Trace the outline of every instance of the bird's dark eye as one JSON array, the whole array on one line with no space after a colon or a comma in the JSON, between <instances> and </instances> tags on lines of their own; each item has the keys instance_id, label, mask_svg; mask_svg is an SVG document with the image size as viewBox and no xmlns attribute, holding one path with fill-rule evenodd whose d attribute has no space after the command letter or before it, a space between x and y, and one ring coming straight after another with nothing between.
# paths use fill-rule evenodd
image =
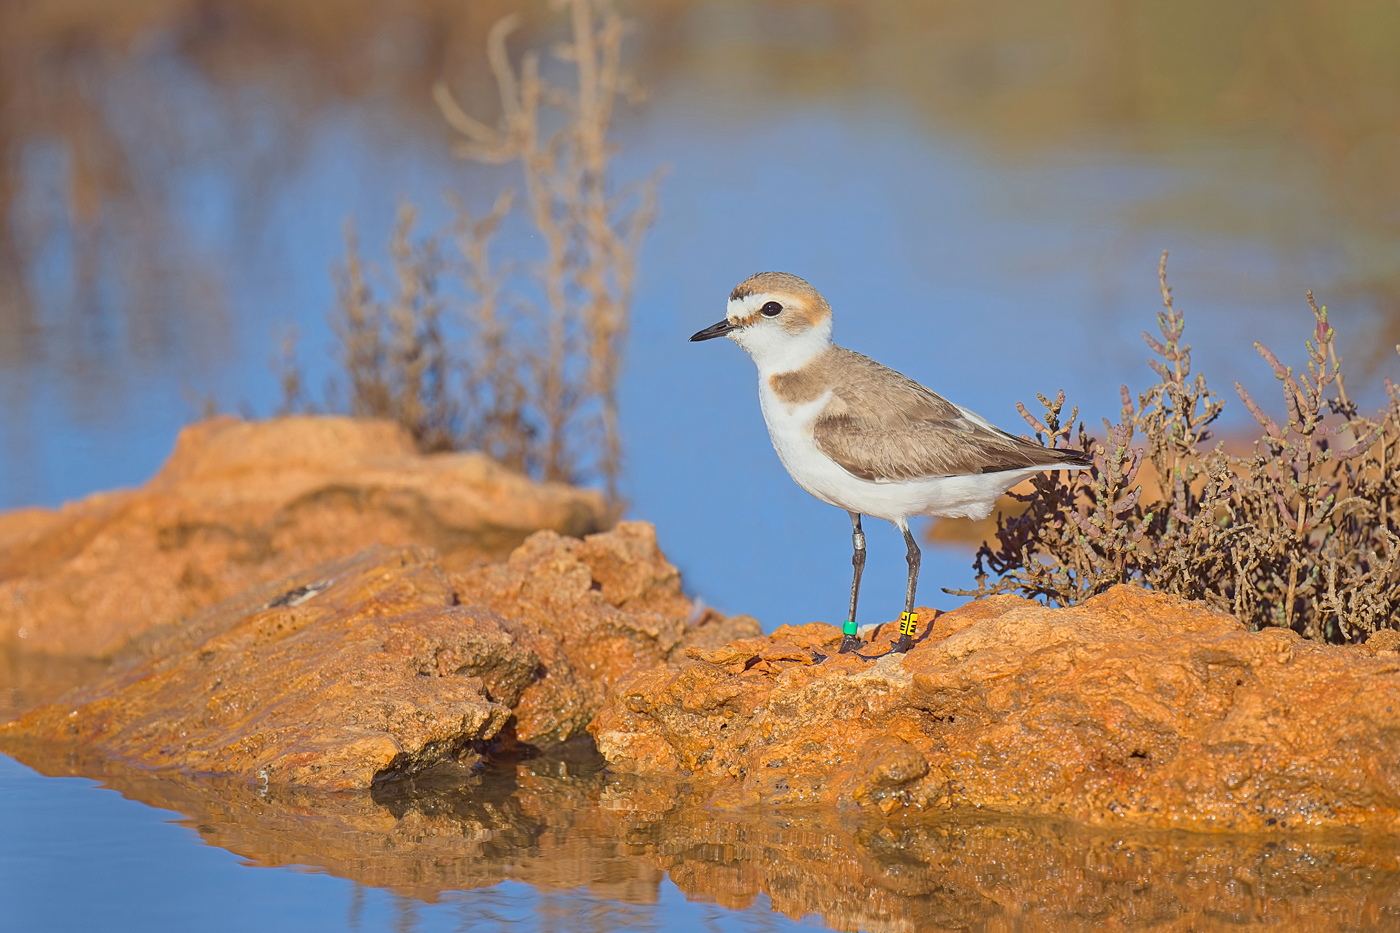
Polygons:
<instances>
[{"instance_id":1,"label":"bird's dark eye","mask_svg":"<svg viewBox=\"0 0 1400 933\"><path fill-rule=\"evenodd\" d=\"M768 301L761 309L761 313L767 317L773 317L778 315L783 309L782 305L775 301Z\"/></svg>"}]
</instances>

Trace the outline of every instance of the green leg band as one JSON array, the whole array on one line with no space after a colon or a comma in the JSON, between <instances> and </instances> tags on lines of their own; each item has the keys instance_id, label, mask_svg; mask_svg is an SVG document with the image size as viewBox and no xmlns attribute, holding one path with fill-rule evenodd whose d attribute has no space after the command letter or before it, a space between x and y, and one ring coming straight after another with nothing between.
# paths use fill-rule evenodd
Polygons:
<instances>
[{"instance_id":1,"label":"green leg band","mask_svg":"<svg viewBox=\"0 0 1400 933\"><path fill-rule=\"evenodd\" d=\"M846 620L843 625L843 634L848 635L857 635L857 626L855 620Z\"/></svg>"}]
</instances>

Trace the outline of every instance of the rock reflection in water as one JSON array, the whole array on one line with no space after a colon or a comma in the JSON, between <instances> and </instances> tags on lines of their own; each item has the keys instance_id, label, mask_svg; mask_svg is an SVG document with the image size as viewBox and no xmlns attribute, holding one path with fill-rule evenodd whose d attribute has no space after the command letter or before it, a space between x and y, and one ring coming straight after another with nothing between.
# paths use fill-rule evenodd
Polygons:
<instances>
[{"instance_id":1,"label":"rock reflection in water","mask_svg":"<svg viewBox=\"0 0 1400 933\"><path fill-rule=\"evenodd\" d=\"M13 642L7 643L0 642L0 723L8 722L28 710L55 699L77 686L98 680L108 669L107 661L84 656L30 651Z\"/></svg>"},{"instance_id":2,"label":"rock reflection in water","mask_svg":"<svg viewBox=\"0 0 1400 933\"><path fill-rule=\"evenodd\" d=\"M823 815L729 814L675 811L652 826L632 826L628 839L689 895L709 895L738 910L762 892L770 897L775 909L794 916L817 911L831 927L842 930L1015 929L1039 930L1136 929L1197 930L1222 926L1268 925L1291 930L1400 929L1400 862L1393 844L1370 847L1360 839L1224 837L1179 833L1115 836L1067 824L968 814L919 822L848 820Z\"/></svg>"},{"instance_id":3,"label":"rock reflection in water","mask_svg":"<svg viewBox=\"0 0 1400 933\"><path fill-rule=\"evenodd\" d=\"M606 774L601 760L586 746L511 762L499 760L476 772L447 770L366 792L326 793L138 771L105 762L76 760L50 748L12 749L23 762L48 774L94 776L130 798L180 812L205 841L267 866L306 866L431 902L452 891L487 887L509 878L545 891L576 890L623 904L654 904L665 874L689 897L741 910L766 893L776 910L795 918L814 914L840 930L1011 929L1198 929L1226 925L1268 925L1286 929L1400 929L1400 841L1351 835L1214 836L1178 833L1115 835L1056 822L1014 820L973 812L911 822L833 811L713 810L688 803L684 786Z\"/></svg>"},{"instance_id":4,"label":"rock reflection in water","mask_svg":"<svg viewBox=\"0 0 1400 933\"><path fill-rule=\"evenodd\" d=\"M548 889L588 888L594 895L628 903L653 903L663 871L625 851L614 816L599 804L601 792L612 782L602 774L603 763L590 744L512 763L497 761L478 771L447 768L366 791L331 792L131 768L105 760L76 757L65 748L45 745L6 746L7 754L48 776L86 776L146 805L180 812L205 841L265 866L311 866L365 884L434 902L445 891L481 888L509 879Z\"/></svg>"}]
</instances>

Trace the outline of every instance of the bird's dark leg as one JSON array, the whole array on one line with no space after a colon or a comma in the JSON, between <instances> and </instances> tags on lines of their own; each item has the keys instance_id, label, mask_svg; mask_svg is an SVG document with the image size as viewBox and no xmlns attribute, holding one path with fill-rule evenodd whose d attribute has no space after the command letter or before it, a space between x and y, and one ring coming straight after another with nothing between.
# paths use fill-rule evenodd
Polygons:
<instances>
[{"instance_id":1,"label":"bird's dark leg","mask_svg":"<svg viewBox=\"0 0 1400 933\"><path fill-rule=\"evenodd\" d=\"M851 587L850 601L848 618L843 627L844 634L839 654L857 651L863 644L857 634L856 614L860 583L866 557L865 540L861 525L861 515L856 512L849 512L853 527L852 537L853 547L853 579Z\"/></svg>"},{"instance_id":2,"label":"bird's dark leg","mask_svg":"<svg viewBox=\"0 0 1400 933\"><path fill-rule=\"evenodd\" d=\"M906 521L901 521L897 524L904 536L907 549L908 577L906 594L905 609L901 616L900 636L893 648L893 652L906 652L913 646L913 636L917 623L917 615L914 611L915 596L920 564L921 553Z\"/></svg>"}]
</instances>

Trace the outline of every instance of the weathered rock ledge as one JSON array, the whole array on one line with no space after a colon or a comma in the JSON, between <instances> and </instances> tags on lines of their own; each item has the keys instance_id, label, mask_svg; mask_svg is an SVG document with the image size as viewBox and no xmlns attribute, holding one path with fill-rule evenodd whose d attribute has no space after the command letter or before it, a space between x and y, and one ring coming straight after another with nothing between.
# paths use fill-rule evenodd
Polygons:
<instances>
[{"instance_id":1,"label":"weathered rock ledge","mask_svg":"<svg viewBox=\"0 0 1400 933\"><path fill-rule=\"evenodd\" d=\"M55 742L143 768L236 776L268 784L333 788L369 787L375 780L411 773L448 759L469 760L490 742L553 744L581 734L611 687L629 673L680 659L687 646L710 646L759 631L754 619L707 614L692 623L676 570L663 559L650 524L624 522L612 531L579 540L544 531L532 536L505 561L450 575L426 549L378 547L253 590L188 620L155 628L131 643L107 678L0 726L0 746Z\"/></svg>"},{"instance_id":2,"label":"weathered rock ledge","mask_svg":"<svg viewBox=\"0 0 1400 933\"><path fill-rule=\"evenodd\" d=\"M658 776L715 806L861 808L873 815L969 807L1098 823L1237 830L1349 825L1400 834L1400 637L1388 631L1358 650L1305 643L1286 630L1249 634L1234 619L1167 596L1122 586L1075 609L1055 610L1007 596L941 614L921 609L926 625L913 652L870 660L834 654L841 632L826 624L783 628L765 639L753 619L694 613L649 524L625 522L606 534L587 534L607 519L599 496L562 486L533 484L475 455L419 456L397 426L335 418L293 418L253 425L223 418L188 428L163 471L142 490L96 496L61 510L0 514L0 675L0 708L71 677L87 686L0 727L0 747L63 748L85 760L105 759L154 771L233 776L260 786L358 788L520 744L547 747L591 732L613 771ZM885 625L866 654L887 650L895 633Z\"/></svg>"},{"instance_id":3,"label":"weathered rock ledge","mask_svg":"<svg viewBox=\"0 0 1400 933\"><path fill-rule=\"evenodd\" d=\"M56 510L26 509L0 515L0 644L68 656L105 657L148 627L189 616L247 589L374 545L433 547L448 570L464 569L479 559L502 559L537 529L578 536L600 531L610 523L605 502L599 494L555 483L537 484L476 453L418 454L408 433L392 422L332 417L289 417L251 424L223 416L185 428L163 469L141 489L98 494Z\"/></svg>"},{"instance_id":4,"label":"weathered rock ledge","mask_svg":"<svg viewBox=\"0 0 1400 933\"><path fill-rule=\"evenodd\" d=\"M620 684L590 727L602 753L617 771L678 777L707 789L712 805L855 805L888 811L972 806L1011 813L1067 816L1091 823L1229 830L1338 826L1400 831L1400 653L1305 643L1285 629L1248 634L1237 620L1164 595L1122 585L1073 609L1052 609L1014 597L994 597L945 614L920 611L927 622L914 651L870 661L835 654L840 630L818 623L689 653L694 660L678 669L642 670ZM878 631L867 655L888 649L895 634L891 624Z\"/></svg>"}]
</instances>

